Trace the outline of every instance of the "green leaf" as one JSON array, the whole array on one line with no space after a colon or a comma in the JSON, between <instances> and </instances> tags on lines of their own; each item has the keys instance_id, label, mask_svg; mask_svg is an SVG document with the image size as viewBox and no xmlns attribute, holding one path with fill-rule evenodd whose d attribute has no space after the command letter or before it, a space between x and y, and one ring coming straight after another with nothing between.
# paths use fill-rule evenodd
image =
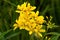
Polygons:
<instances>
[{"instance_id":1,"label":"green leaf","mask_svg":"<svg viewBox=\"0 0 60 40\"><path fill-rule=\"evenodd\" d=\"M47 35L52 35L50 38L49 36L50 40L58 40L58 39L60 35L60 33L54 32L49 32L51 33L47 33Z\"/></svg>"},{"instance_id":2,"label":"green leaf","mask_svg":"<svg viewBox=\"0 0 60 40\"><path fill-rule=\"evenodd\" d=\"M0 34L0 39L4 37L4 35L5 35L13 29L11 29L5 32L1 33Z\"/></svg>"},{"instance_id":3,"label":"green leaf","mask_svg":"<svg viewBox=\"0 0 60 40\"><path fill-rule=\"evenodd\" d=\"M4 1L10 4L15 7L17 6L15 4L10 2L11 1L5 0Z\"/></svg>"},{"instance_id":4,"label":"green leaf","mask_svg":"<svg viewBox=\"0 0 60 40\"><path fill-rule=\"evenodd\" d=\"M50 40L58 40L58 36L59 38L58 34L57 36L55 35L53 36L52 36Z\"/></svg>"},{"instance_id":5,"label":"green leaf","mask_svg":"<svg viewBox=\"0 0 60 40\"><path fill-rule=\"evenodd\" d=\"M56 35L60 36L60 33L54 32L49 32L51 33L47 33L47 36L49 34Z\"/></svg>"},{"instance_id":6,"label":"green leaf","mask_svg":"<svg viewBox=\"0 0 60 40\"><path fill-rule=\"evenodd\" d=\"M48 4L44 10L43 9L42 15L46 15L45 14L48 10L49 9L49 5Z\"/></svg>"},{"instance_id":7,"label":"green leaf","mask_svg":"<svg viewBox=\"0 0 60 40\"><path fill-rule=\"evenodd\" d=\"M7 37L6 39L9 39L20 34L20 32L16 32L18 33L14 33Z\"/></svg>"}]
</instances>

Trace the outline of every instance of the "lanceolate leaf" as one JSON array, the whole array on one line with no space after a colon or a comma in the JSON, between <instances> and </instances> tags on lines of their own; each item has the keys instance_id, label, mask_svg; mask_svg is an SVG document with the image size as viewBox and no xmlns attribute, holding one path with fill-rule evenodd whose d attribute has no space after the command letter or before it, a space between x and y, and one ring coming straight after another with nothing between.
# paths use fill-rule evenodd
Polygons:
<instances>
[{"instance_id":1,"label":"lanceolate leaf","mask_svg":"<svg viewBox=\"0 0 60 40\"><path fill-rule=\"evenodd\" d=\"M0 40L3 36L4 38L4 34L5 35L13 29L11 29L7 31L0 34Z\"/></svg>"},{"instance_id":2,"label":"lanceolate leaf","mask_svg":"<svg viewBox=\"0 0 60 40\"><path fill-rule=\"evenodd\" d=\"M47 36L49 34L56 35L60 36L60 33L54 32L49 32L51 33L47 33Z\"/></svg>"},{"instance_id":3,"label":"lanceolate leaf","mask_svg":"<svg viewBox=\"0 0 60 40\"><path fill-rule=\"evenodd\" d=\"M57 36L55 35L53 36L52 36L50 40L58 40L58 36L59 38L58 34Z\"/></svg>"}]
</instances>

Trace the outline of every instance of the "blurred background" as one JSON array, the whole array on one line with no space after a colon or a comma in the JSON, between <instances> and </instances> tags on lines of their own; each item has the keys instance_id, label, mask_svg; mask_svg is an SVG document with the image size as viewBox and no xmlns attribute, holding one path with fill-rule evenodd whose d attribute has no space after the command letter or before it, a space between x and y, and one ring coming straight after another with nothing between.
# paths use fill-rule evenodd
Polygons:
<instances>
[{"instance_id":1,"label":"blurred background","mask_svg":"<svg viewBox=\"0 0 60 40\"><path fill-rule=\"evenodd\" d=\"M37 8L35 9L36 12L37 10L40 11L40 15L46 16L45 17L48 16L49 17L49 16L52 16L54 18L52 19L52 23L55 23L57 25L60 26L60 0L0 0L0 40L39 40L32 36L32 37L29 36L28 32L26 30L22 30L21 31L18 29L16 31L11 30L13 29L13 25L15 22L16 19L18 18L19 14L17 14L15 11L16 11L17 6L19 3L20 5L23 4L24 2L28 2L31 3L32 6L36 6ZM54 32L57 32L60 33L60 27L54 28L48 31L54 31ZM35 38L35 39L32 38ZM59 38L58 38L60 40ZM31 39L30 39L31 38Z\"/></svg>"}]
</instances>

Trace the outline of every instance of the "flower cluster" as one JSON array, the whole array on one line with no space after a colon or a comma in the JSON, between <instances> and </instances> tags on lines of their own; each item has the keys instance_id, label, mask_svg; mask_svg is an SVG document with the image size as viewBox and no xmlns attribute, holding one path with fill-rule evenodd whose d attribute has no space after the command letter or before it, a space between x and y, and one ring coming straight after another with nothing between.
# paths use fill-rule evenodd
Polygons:
<instances>
[{"instance_id":1,"label":"flower cluster","mask_svg":"<svg viewBox=\"0 0 60 40\"><path fill-rule=\"evenodd\" d=\"M20 17L19 15L18 19L16 19L16 23L12 26L14 26L14 30L18 28L21 30L22 29L24 29L30 32L28 33L31 35L33 33L34 33L42 37L42 36L41 32L45 32L45 30L41 28L44 26L42 25L45 21L43 16L37 16L39 15L39 11L36 12L32 11L36 9L36 7L35 6L31 6L30 3L25 2L21 5L18 5L17 8L16 12L20 13Z\"/></svg>"}]
</instances>

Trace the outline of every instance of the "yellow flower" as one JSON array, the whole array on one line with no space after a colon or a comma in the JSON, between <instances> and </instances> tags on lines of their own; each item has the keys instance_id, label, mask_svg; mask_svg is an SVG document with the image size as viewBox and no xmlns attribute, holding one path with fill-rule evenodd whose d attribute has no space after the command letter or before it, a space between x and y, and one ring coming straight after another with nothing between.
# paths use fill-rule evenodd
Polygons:
<instances>
[{"instance_id":1,"label":"yellow flower","mask_svg":"<svg viewBox=\"0 0 60 40\"><path fill-rule=\"evenodd\" d=\"M33 10L37 8L35 6L31 6L30 3L25 2L21 5L18 5L17 8L19 10L15 11L19 13L22 11L24 13L28 13L28 14Z\"/></svg>"},{"instance_id":2,"label":"yellow flower","mask_svg":"<svg viewBox=\"0 0 60 40\"><path fill-rule=\"evenodd\" d=\"M42 37L41 31L42 32L46 32L44 31L46 30L42 29L42 25L37 25L35 30L34 30L36 33L38 35Z\"/></svg>"},{"instance_id":3,"label":"yellow flower","mask_svg":"<svg viewBox=\"0 0 60 40\"><path fill-rule=\"evenodd\" d=\"M31 11L36 9L36 7L35 6L31 6L29 2L27 5L27 9Z\"/></svg>"},{"instance_id":4,"label":"yellow flower","mask_svg":"<svg viewBox=\"0 0 60 40\"><path fill-rule=\"evenodd\" d=\"M41 24L43 24L45 21L43 16L39 16L37 19L37 22Z\"/></svg>"},{"instance_id":5,"label":"yellow flower","mask_svg":"<svg viewBox=\"0 0 60 40\"><path fill-rule=\"evenodd\" d=\"M44 22L44 17L42 16L37 16L39 15L39 11L35 12L33 11L36 7L30 5L30 3L24 2L24 4L20 5L17 6L17 9L19 10L15 11L21 14L19 16L17 20L16 18L16 23L12 26L14 26L14 30L18 28L21 30L24 29L28 31L29 31L29 33L30 35L34 33L42 37L41 31L42 32L46 32L44 31L46 30L42 29L42 25Z\"/></svg>"}]
</instances>

